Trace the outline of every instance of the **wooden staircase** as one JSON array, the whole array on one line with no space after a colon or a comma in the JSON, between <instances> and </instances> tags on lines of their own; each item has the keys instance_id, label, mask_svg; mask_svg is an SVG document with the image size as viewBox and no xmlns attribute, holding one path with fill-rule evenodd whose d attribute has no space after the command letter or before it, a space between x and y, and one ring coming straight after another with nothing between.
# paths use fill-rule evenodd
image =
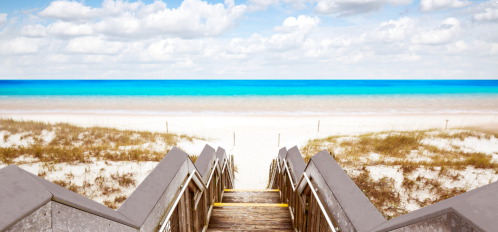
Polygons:
<instances>
[{"instance_id":1,"label":"wooden staircase","mask_svg":"<svg viewBox=\"0 0 498 232\"><path fill-rule=\"evenodd\" d=\"M287 204L281 204L280 199L279 190L239 190L225 189L221 203L215 203L212 212L209 224L207 231L290 231L294 231L290 212Z\"/></svg>"}]
</instances>

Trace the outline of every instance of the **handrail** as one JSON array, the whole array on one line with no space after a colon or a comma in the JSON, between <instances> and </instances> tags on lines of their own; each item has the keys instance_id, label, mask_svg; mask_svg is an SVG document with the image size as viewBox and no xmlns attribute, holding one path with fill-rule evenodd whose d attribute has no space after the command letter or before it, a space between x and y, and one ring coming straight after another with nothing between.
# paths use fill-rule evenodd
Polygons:
<instances>
[{"instance_id":1,"label":"handrail","mask_svg":"<svg viewBox=\"0 0 498 232\"><path fill-rule=\"evenodd\" d=\"M217 158L213 167L213 169L211 173L207 183L206 186L208 186L211 180L215 170L218 163L218 158Z\"/></svg>"},{"instance_id":2,"label":"handrail","mask_svg":"<svg viewBox=\"0 0 498 232\"><path fill-rule=\"evenodd\" d=\"M281 169L280 165L278 161L278 155L276 159L275 158L276 162L275 163L278 169L278 172L281 173ZM275 177L277 170L274 171L274 175L272 175L272 177L269 187L272 187L272 184L275 179ZM285 159L283 159L284 164L285 163Z\"/></svg>"},{"instance_id":3,"label":"handrail","mask_svg":"<svg viewBox=\"0 0 498 232\"><path fill-rule=\"evenodd\" d=\"M159 231L161 232L165 229L167 222L173 213L179 201L188 185L188 184L193 177L196 171L197 170L193 170L189 176L182 189L176 199L172 207L171 207L167 216L163 222L163 223Z\"/></svg>"},{"instance_id":4,"label":"handrail","mask_svg":"<svg viewBox=\"0 0 498 232\"><path fill-rule=\"evenodd\" d=\"M276 169L274 169L274 172L273 170L272 175L270 181L268 185L269 188L271 188L275 179L276 173ZM276 159L275 158L276 162L274 163L276 163L279 161Z\"/></svg>"},{"instance_id":5,"label":"handrail","mask_svg":"<svg viewBox=\"0 0 498 232\"><path fill-rule=\"evenodd\" d=\"M311 182L307 176L307 175L304 171L303 175L306 180L308 183L312 192L317 200L317 202L319 205L328 223L330 228L331 228L333 232L336 232L335 228L329 217L327 212L326 211L323 205L314 188L314 187Z\"/></svg>"},{"instance_id":6,"label":"handrail","mask_svg":"<svg viewBox=\"0 0 498 232\"><path fill-rule=\"evenodd\" d=\"M225 168L227 165L228 161L227 160L229 159L225 158L225 162L224 162L222 170L222 175L224 172Z\"/></svg>"},{"instance_id":7,"label":"handrail","mask_svg":"<svg viewBox=\"0 0 498 232\"><path fill-rule=\"evenodd\" d=\"M199 181L207 191L207 187L209 184L211 180L215 170L218 163L218 159L216 159L215 163L213 166L213 170L212 170L209 178L206 184L205 184L200 175L196 170L193 170L190 174L187 180L181 190L174 203L170 209L168 214L163 222L161 227L159 231L164 231L168 221L173 213L179 201L188 185L188 184L192 179L195 176L201 180Z\"/></svg>"},{"instance_id":8,"label":"handrail","mask_svg":"<svg viewBox=\"0 0 498 232\"><path fill-rule=\"evenodd\" d=\"M295 187L292 180L292 175L291 177L290 172L286 163L284 162L285 167L289 176L289 177L291 184L291 185L293 189L293 191L295 191Z\"/></svg>"},{"instance_id":9,"label":"handrail","mask_svg":"<svg viewBox=\"0 0 498 232\"><path fill-rule=\"evenodd\" d=\"M300 179L297 185L295 187L292 178L288 166L284 158L284 163L285 169L286 169L289 176L289 179L294 192L296 191L296 187L300 184L301 184L302 180L305 179L317 201L318 205L319 205L321 210L324 215L325 219L326 219L329 226L332 230L333 232L337 232L329 216L315 190L313 185L305 172L303 172L303 174ZM279 165L277 161L277 166L279 166ZM279 170L281 174L280 167L279 168Z\"/></svg>"},{"instance_id":10,"label":"handrail","mask_svg":"<svg viewBox=\"0 0 498 232\"><path fill-rule=\"evenodd\" d=\"M275 168L272 174L272 176L268 186L269 188L273 187L273 183L275 180L275 178L277 171L278 168L278 172L280 173L280 167L278 159L278 155L275 159L275 166L276 164L277 168L276 170Z\"/></svg>"},{"instance_id":11,"label":"handrail","mask_svg":"<svg viewBox=\"0 0 498 232\"><path fill-rule=\"evenodd\" d=\"M221 170L222 170L222 174L223 174L226 166L228 162L226 161L225 161Z\"/></svg>"},{"instance_id":12,"label":"handrail","mask_svg":"<svg viewBox=\"0 0 498 232\"><path fill-rule=\"evenodd\" d=\"M208 227L214 205L214 203L221 201L224 189L232 188L235 175L233 172L233 155L229 159L226 154L219 158L214 154L204 152L201 165L203 169L201 173L196 164L187 158L187 167L179 169L171 181L178 183L169 185L166 191L170 192L173 191L173 195L169 194L168 204L161 207L162 215L157 222L157 231L162 232L175 231L179 228L189 228L198 231L205 231ZM209 157L209 161L205 159Z\"/></svg>"},{"instance_id":13,"label":"handrail","mask_svg":"<svg viewBox=\"0 0 498 232\"><path fill-rule=\"evenodd\" d=\"M230 166L228 166L228 168L229 172L228 170L229 176L228 174L230 181L230 182L232 186L232 188L235 188L234 185L233 179ZM227 163L229 162L225 161L224 166L222 169L222 175L224 172L226 166L227 168Z\"/></svg>"},{"instance_id":14,"label":"handrail","mask_svg":"<svg viewBox=\"0 0 498 232\"><path fill-rule=\"evenodd\" d=\"M196 177L200 180L198 181L201 182L201 183L206 190L208 188L204 183L202 179L202 175L201 177L200 174L197 172L195 172Z\"/></svg>"}]
</instances>

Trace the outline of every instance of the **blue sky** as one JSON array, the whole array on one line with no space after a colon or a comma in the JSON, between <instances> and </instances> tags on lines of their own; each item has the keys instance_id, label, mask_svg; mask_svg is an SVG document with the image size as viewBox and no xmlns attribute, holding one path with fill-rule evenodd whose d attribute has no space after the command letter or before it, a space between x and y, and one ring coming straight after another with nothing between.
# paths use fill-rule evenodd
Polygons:
<instances>
[{"instance_id":1,"label":"blue sky","mask_svg":"<svg viewBox=\"0 0 498 232\"><path fill-rule=\"evenodd\" d=\"M42 0L14 1L0 0L0 79L258 79L497 79L498 67L498 1L438 0L241 0L205 1L198 0L170 1L123 1L119 0L55 1Z\"/></svg>"}]
</instances>

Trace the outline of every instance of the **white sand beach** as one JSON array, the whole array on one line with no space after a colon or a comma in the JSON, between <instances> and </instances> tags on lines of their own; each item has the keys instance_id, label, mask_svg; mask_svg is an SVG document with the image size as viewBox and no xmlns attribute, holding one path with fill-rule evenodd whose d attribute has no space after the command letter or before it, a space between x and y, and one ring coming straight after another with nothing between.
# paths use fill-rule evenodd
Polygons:
<instances>
[{"instance_id":1,"label":"white sand beach","mask_svg":"<svg viewBox=\"0 0 498 232\"><path fill-rule=\"evenodd\" d=\"M119 129L139 130L155 132L166 132L166 121L170 132L200 136L210 140L207 144L214 147L220 146L226 149L229 154L233 154L238 171L236 175L236 188L247 189L259 189L266 188L267 183L268 169L272 159L276 157L279 148L283 147L302 146L310 139L327 137L333 135L355 135L368 132L421 130L435 128L444 129L448 119L448 128L461 128L459 127L494 125L498 124L497 115L492 114L416 115L391 115L355 116L171 116L115 115L93 114L0 114L1 118L11 118L21 120L33 120L53 123L66 122L82 127L98 126L111 127ZM194 141L194 143L184 142L178 143L179 147L191 155L198 155L207 142L201 141ZM318 132L318 121L321 125Z\"/></svg>"}]
</instances>

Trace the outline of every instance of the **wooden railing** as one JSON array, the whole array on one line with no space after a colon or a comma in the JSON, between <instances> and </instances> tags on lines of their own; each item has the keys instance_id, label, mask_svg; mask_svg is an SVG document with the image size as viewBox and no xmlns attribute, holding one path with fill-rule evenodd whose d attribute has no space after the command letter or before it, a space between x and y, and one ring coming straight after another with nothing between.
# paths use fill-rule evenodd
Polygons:
<instances>
[{"instance_id":1,"label":"wooden railing","mask_svg":"<svg viewBox=\"0 0 498 232\"><path fill-rule=\"evenodd\" d=\"M164 217L159 225L160 227L158 231L163 232L190 232L205 231L208 226L211 212L215 202L220 202L224 189L229 189L234 188L234 176L233 155L230 156L230 160L225 154L221 162L218 158L210 165L209 177L204 181L202 176L194 169L185 179L171 204L167 209Z\"/></svg>"},{"instance_id":2,"label":"wooden railing","mask_svg":"<svg viewBox=\"0 0 498 232\"><path fill-rule=\"evenodd\" d=\"M302 232L329 231L334 232L339 231L337 224L327 208L323 204L322 197L315 187L312 179L309 179L305 172L304 174L303 172L299 180L294 179L287 160L278 158L274 159L270 167L269 184L269 189L279 189L282 203L288 203L295 229ZM306 186L301 188L297 186Z\"/></svg>"}]
</instances>

